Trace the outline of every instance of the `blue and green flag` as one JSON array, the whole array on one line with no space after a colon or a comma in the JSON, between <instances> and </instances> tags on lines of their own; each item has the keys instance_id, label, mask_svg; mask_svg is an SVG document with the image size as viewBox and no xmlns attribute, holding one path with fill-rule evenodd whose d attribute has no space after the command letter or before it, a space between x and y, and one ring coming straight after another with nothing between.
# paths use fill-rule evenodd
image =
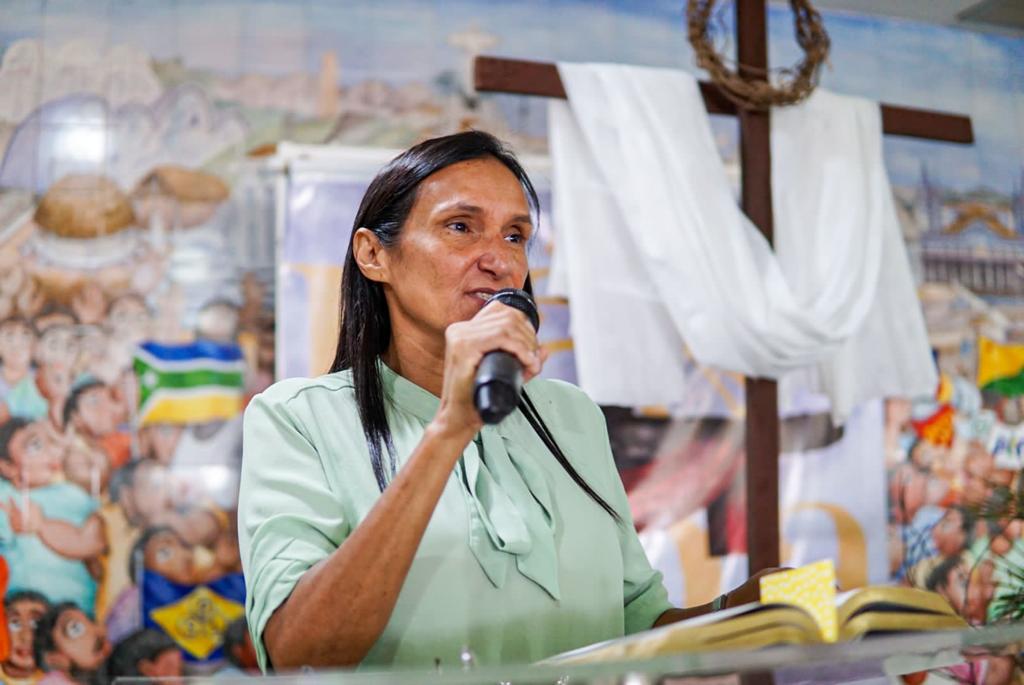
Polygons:
<instances>
[{"instance_id":1,"label":"blue and green flag","mask_svg":"<svg viewBox=\"0 0 1024 685\"><path fill-rule=\"evenodd\" d=\"M134 368L139 381L138 421L140 425L156 423L199 423L232 418L241 412L243 405L245 362L239 345L200 340L186 344L170 345L153 342L142 343L137 349L134 360Z\"/></svg>"}]
</instances>

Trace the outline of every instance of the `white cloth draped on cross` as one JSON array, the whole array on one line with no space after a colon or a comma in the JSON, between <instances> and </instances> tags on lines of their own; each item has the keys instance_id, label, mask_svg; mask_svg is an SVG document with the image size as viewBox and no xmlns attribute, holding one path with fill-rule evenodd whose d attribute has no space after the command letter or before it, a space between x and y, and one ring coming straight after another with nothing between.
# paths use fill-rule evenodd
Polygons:
<instances>
[{"instance_id":1,"label":"white cloth draped on cross","mask_svg":"<svg viewBox=\"0 0 1024 685\"><path fill-rule=\"evenodd\" d=\"M619 65L559 64L568 99L551 103L550 119L556 235L549 291L569 297L579 381L598 403L625 405L677 404L685 384L684 342L699 363L758 377L779 378L792 371L811 368L839 423L862 401L878 397L930 394L937 385L936 375L883 160L879 104L818 90L801 105L773 110L771 136L775 251L740 210L718 153L696 79L683 71Z\"/></svg>"}]
</instances>

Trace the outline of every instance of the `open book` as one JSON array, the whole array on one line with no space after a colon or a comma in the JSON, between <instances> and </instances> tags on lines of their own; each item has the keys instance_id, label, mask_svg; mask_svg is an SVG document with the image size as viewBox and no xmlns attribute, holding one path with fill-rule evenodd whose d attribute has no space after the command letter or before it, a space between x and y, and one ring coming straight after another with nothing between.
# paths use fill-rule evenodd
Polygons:
<instances>
[{"instance_id":1,"label":"open book","mask_svg":"<svg viewBox=\"0 0 1024 685\"><path fill-rule=\"evenodd\" d=\"M804 644L824 642L819 624L808 610L795 605L780 603L751 603L617 639L596 644L551 657L545 663L576 663L647 658L688 651L709 650L750 649L779 644ZM836 595L836 616L839 640L850 640L872 633L959 629L968 627L941 596L933 592L903 587L871 586Z\"/></svg>"}]
</instances>

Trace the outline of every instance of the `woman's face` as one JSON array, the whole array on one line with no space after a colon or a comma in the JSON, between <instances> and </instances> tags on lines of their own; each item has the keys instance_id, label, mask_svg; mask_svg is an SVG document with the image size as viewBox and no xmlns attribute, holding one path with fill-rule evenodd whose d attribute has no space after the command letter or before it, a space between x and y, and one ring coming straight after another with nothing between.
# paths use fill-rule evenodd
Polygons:
<instances>
[{"instance_id":1,"label":"woman's face","mask_svg":"<svg viewBox=\"0 0 1024 685\"><path fill-rule=\"evenodd\" d=\"M384 283L393 328L397 331L415 329L432 336L442 336L449 324L472 318L485 305L487 294L509 287L522 288L528 273L527 244L533 230L528 203L522 187L512 172L499 161L488 157L458 163L437 172L422 182L397 244L380 252L379 280Z\"/></svg>"}]
</instances>

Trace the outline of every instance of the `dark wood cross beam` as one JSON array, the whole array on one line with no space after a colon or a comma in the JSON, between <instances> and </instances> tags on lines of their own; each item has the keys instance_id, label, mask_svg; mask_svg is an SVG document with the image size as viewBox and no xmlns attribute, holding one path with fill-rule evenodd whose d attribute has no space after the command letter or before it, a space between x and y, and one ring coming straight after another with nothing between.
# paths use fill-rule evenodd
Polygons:
<instances>
[{"instance_id":1,"label":"dark wood cross beam","mask_svg":"<svg viewBox=\"0 0 1024 685\"><path fill-rule=\"evenodd\" d=\"M772 380L748 378L746 382L746 459L747 539L750 573L779 565L778 461L779 451L779 426L776 383ZM769 112L756 112L740 109L711 83L701 82L700 87L707 110L713 114L738 115L740 122L741 196L743 210L770 243L773 236L773 220L771 196L770 124ZM499 92L557 98L567 98L555 64L481 56L475 60L475 86L478 91ZM882 104L881 108L883 129L886 134L957 143L973 143L972 121L965 116ZM763 73L767 68L766 0L736 0L736 30L739 62Z\"/></svg>"},{"instance_id":2,"label":"dark wood cross beam","mask_svg":"<svg viewBox=\"0 0 1024 685\"><path fill-rule=\"evenodd\" d=\"M475 59L475 86L478 91L507 93L563 99L567 97L556 64L523 60L482 56ZM882 104L881 109L884 134L912 137L936 141L970 144L974 142L971 120L966 116L913 108ZM738 109L735 103L723 95L713 83L700 80L699 85L706 108L710 114L737 116Z\"/></svg>"}]
</instances>

